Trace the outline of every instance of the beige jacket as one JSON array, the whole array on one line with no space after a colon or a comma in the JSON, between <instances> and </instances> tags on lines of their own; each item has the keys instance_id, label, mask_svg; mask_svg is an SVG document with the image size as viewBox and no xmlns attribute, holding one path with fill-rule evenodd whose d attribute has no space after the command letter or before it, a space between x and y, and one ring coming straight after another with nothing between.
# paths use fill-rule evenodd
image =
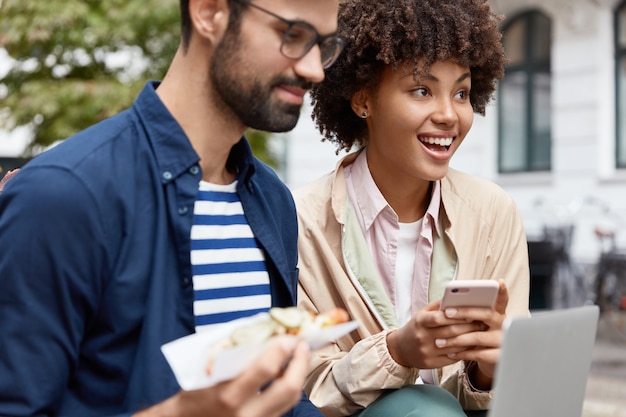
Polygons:
<instances>
[{"instance_id":1,"label":"beige jacket","mask_svg":"<svg viewBox=\"0 0 626 417\"><path fill-rule=\"evenodd\" d=\"M311 400L327 416L348 416L371 404L385 389L393 389L415 383L420 370L399 365L390 356L386 343L387 332L397 327L394 310L383 288L347 194L343 168L354 161L356 154L350 154L338 163L337 170L294 192L299 220L299 306L321 313L337 306L346 308L351 318L360 322L358 329L315 353L305 389ZM435 240L432 261L431 282L438 282L439 290L429 291L432 300L440 298L442 285L453 279L505 279L510 295L507 317L529 315L529 267L525 232L516 206L510 196L495 184L450 169L448 174L441 182L443 212L440 216L445 236ZM465 409L488 409L490 393L473 391L466 382L463 362L434 371L434 380L458 398Z\"/></svg>"}]
</instances>

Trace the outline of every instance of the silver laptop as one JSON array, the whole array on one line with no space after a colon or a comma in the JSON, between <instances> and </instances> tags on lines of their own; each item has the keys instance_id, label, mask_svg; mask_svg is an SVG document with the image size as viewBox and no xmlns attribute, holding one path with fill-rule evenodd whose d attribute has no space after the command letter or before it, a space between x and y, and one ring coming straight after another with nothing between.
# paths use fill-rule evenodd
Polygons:
<instances>
[{"instance_id":1,"label":"silver laptop","mask_svg":"<svg viewBox=\"0 0 626 417\"><path fill-rule=\"evenodd\" d=\"M597 306L585 306L574 308L533 313L530 318L515 318L506 325L499 363L496 370L494 395L488 417L581 417L588 375L591 365L593 347L595 342L599 311Z\"/></svg>"}]
</instances>

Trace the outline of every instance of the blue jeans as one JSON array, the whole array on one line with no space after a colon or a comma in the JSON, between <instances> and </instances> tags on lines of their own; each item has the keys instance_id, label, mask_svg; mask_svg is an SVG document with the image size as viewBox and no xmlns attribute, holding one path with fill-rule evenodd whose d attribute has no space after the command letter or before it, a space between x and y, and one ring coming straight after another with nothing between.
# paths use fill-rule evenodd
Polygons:
<instances>
[{"instance_id":1,"label":"blue jeans","mask_svg":"<svg viewBox=\"0 0 626 417\"><path fill-rule=\"evenodd\" d=\"M391 390L384 394L362 411L352 416L353 417L465 417L469 416L474 417L481 417L486 416L486 411L474 412L465 413L457 399L447 391L439 387L431 385L409 385L397 390Z\"/></svg>"}]
</instances>

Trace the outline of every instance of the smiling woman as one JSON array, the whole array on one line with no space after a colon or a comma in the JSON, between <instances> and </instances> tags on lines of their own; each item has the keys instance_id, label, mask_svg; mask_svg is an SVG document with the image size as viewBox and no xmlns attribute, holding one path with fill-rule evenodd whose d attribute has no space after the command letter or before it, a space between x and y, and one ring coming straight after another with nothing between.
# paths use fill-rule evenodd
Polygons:
<instances>
[{"instance_id":1,"label":"smiling woman","mask_svg":"<svg viewBox=\"0 0 626 417\"><path fill-rule=\"evenodd\" d=\"M346 39L346 48L326 74L325 80L311 91L314 118L324 139L336 144L338 151L360 148L339 161L334 172L294 192L299 217L299 303L302 308L323 311L337 304L362 324L358 331L315 353L306 388L311 400L328 416L433 416L465 416L465 410L487 410L495 367L499 357L502 324L507 316L528 315L529 270L524 226L513 200L497 185L449 168L450 161L472 127L474 113L483 114L503 71L505 59L498 26L500 18L491 11L487 0L391 0L384 2L348 0L341 4L337 33ZM498 299L494 307L463 307L439 310L445 284L456 279L485 279L497 281Z\"/></svg>"}]
</instances>

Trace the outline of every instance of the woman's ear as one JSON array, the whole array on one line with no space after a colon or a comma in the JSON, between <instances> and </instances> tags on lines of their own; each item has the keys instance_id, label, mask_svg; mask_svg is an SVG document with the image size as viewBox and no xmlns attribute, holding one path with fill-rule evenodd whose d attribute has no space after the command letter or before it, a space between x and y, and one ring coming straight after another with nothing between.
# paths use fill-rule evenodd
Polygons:
<instances>
[{"instance_id":1,"label":"woman's ear","mask_svg":"<svg viewBox=\"0 0 626 417\"><path fill-rule=\"evenodd\" d=\"M189 11L192 24L195 32L202 38L210 39L216 44L216 37L220 37L222 33L226 30L228 23L228 7L227 0L189 0Z\"/></svg>"},{"instance_id":2,"label":"woman's ear","mask_svg":"<svg viewBox=\"0 0 626 417\"><path fill-rule=\"evenodd\" d=\"M362 89L357 92L352 96L351 103L351 107L357 116L361 118L366 118L370 115L369 102L369 95Z\"/></svg>"}]
</instances>

